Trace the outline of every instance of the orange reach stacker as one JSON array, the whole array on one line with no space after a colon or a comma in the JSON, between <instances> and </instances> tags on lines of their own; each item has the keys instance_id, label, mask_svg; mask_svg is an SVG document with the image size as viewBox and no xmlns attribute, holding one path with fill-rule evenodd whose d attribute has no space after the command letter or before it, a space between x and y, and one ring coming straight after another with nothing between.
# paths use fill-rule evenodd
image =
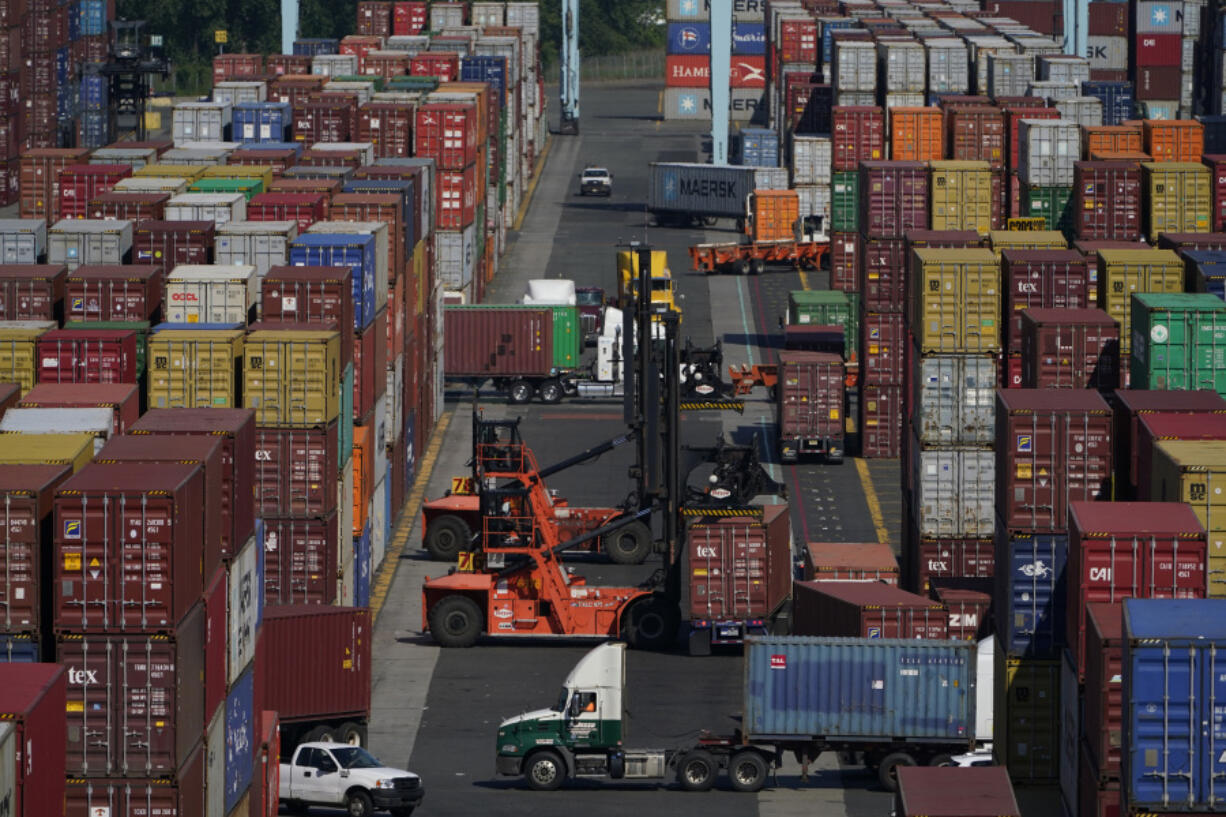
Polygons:
<instances>
[{"instance_id":1,"label":"orange reach stacker","mask_svg":"<svg viewBox=\"0 0 1226 817\"><path fill-rule=\"evenodd\" d=\"M745 243L732 242L706 243L688 247L695 271L710 273L759 274L765 272L767 263L789 265L795 269L819 270L823 258L829 249L829 243L824 241L804 241L783 240Z\"/></svg>"}]
</instances>

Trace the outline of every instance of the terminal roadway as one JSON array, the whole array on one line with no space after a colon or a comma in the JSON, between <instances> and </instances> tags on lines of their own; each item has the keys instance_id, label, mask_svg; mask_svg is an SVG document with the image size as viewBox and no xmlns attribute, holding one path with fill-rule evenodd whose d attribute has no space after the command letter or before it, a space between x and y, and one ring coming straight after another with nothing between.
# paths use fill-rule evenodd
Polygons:
<instances>
[{"instance_id":1,"label":"terminal roadway","mask_svg":"<svg viewBox=\"0 0 1226 817\"><path fill-rule=\"evenodd\" d=\"M518 780L495 777L495 731L502 718L553 704L564 675L591 644L571 641L483 642L468 650L439 650L422 631L420 586L424 576L444 574L450 566L425 559L419 525L414 526L373 604L378 608L374 647L374 712L370 732L371 749L384 761L420 772L427 788L421 814L644 817L689 815L886 817L892 800L864 770L824 755L802 782L799 767L788 757L771 786L757 794L737 794L724 785L706 794L682 793L674 783L573 783L558 793L532 793ZM586 86L581 136L552 136L544 169L486 302L515 302L531 278L572 278L579 284L616 288L616 246L638 240L667 251L684 313L682 333L704 347L717 337L724 345L726 363L773 361L778 319L784 314L789 289L825 287L826 274L776 270L759 277L707 276L691 271L686 247L702 241L737 239L730 223L706 231L648 228L645 213L649 161L697 161L706 155L700 126L660 121L661 87L647 83ZM772 476L787 482L797 551L804 541L900 541L897 462L778 465L771 408L762 389L747 399L746 413L686 414L682 423L687 444L712 444L719 432L746 443L757 433ZM693 659L679 652L628 654L628 746L682 746L702 729L728 733L736 728L740 706L742 662L738 651ZM620 401L511 406L489 390L478 397L487 417L523 417L522 432L543 466L624 431ZM421 468L429 469L424 496L437 498L449 485L450 476L465 474L470 452L472 394L449 393L446 434L416 452ZM634 454L630 445L550 478L549 485L577 505L619 503L633 488L626 474ZM658 558L640 567L616 567L597 557L580 556L567 561L592 584L638 584L658 566ZM587 163L607 166L615 176L610 199L577 196L577 175Z\"/></svg>"}]
</instances>

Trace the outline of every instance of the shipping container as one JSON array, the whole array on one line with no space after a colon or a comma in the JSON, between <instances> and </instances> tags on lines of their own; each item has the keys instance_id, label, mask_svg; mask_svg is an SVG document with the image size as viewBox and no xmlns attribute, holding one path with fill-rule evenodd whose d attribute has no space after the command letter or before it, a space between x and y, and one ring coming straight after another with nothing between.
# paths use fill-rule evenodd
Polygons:
<instances>
[{"instance_id":1,"label":"shipping container","mask_svg":"<svg viewBox=\"0 0 1226 817\"><path fill-rule=\"evenodd\" d=\"M940 603L891 586L874 583L857 583L807 581L795 583L793 592L792 634L808 636L897 639L949 639L948 613Z\"/></svg>"},{"instance_id":2,"label":"shipping container","mask_svg":"<svg viewBox=\"0 0 1226 817\"><path fill-rule=\"evenodd\" d=\"M346 266L352 268L354 330L359 330L367 326L374 319L377 307L377 265L383 262L377 259L375 235L315 232L305 235L301 235L290 244L290 263L295 266ZM381 278L386 284L386 276Z\"/></svg>"},{"instance_id":3,"label":"shipping container","mask_svg":"<svg viewBox=\"0 0 1226 817\"><path fill-rule=\"evenodd\" d=\"M949 355L929 355L913 359L911 414L918 440L923 445L989 445L994 439L994 395L998 376L995 358L987 356Z\"/></svg>"},{"instance_id":4,"label":"shipping container","mask_svg":"<svg viewBox=\"0 0 1226 817\"><path fill-rule=\"evenodd\" d=\"M1079 309L1090 305L1090 290L1097 277L1097 268L1093 270L1093 277L1080 253L1069 250L1007 249L1000 253L1004 284L1004 313L1007 317L1005 350L1011 353L1021 353L1023 336L1022 313L1029 308Z\"/></svg>"},{"instance_id":5,"label":"shipping container","mask_svg":"<svg viewBox=\"0 0 1226 817\"><path fill-rule=\"evenodd\" d=\"M183 324L160 324L150 336L148 341L149 369L147 377L147 405L152 408L236 408L238 403L244 335L243 324Z\"/></svg>"},{"instance_id":6,"label":"shipping container","mask_svg":"<svg viewBox=\"0 0 1226 817\"><path fill-rule=\"evenodd\" d=\"M216 225L211 221L142 221L135 227L133 241L133 264L160 265L165 273L180 264L208 264L212 259Z\"/></svg>"},{"instance_id":7,"label":"shipping container","mask_svg":"<svg viewBox=\"0 0 1226 817\"><path fill-rule=\"evenodd\" d=\"M75 473L89 463L93 456L95 448L95 435L88 433L64 434L16 434L0 434L0 464L55 464L70 465Z\"/></svg>"},{"instance_id":8,"label":"shipping container","mask_svg":"<svg viewBox=\"0 0 1226 817\"><path fill-rule=\"evenodd\" d=\"M900 239L913 230L927 227L929 194L926 165L919 161L910 162L898 161L886 162L864 161L859 165L859 226L867 238Z\"/></svg>"},{"instance_id":9,"label":"shipping container","mask_svg":"<svg viewBox=\"0 0 1226 817\"><path fill-rule=\"evenodd\" d=\"M342 369L339 358L340 340L338 331L279 329L275 323L254 324L244 342L242 398L245 408L255 409L257 424L302 427L331 422L339 413Z\"/></svg>"},{"instance_id":10,"label":"shipping container","mask_svg":"<svg viewBox=\"0 0 1226 817\"><path fill-rule=\"evenodd\" d=\"M884 114L882 108L871 106L835 106L832 110L832 170L836 172L845 171L856 171L862 161L878 161L886 159L886 131Z\"/></svg>"},{"instance_id":11,"label":"shipping container","mask_svg":"<svg viewBox=\"0 0 1226 817\"><path fill-rule=\"evenodd\" d=\"M134 384L39 384L25 394L17 404L21 408L106 408L113 412L112 436L120 435L139 418L139 388Z\"/></svg>"},{"instance_id":12,"label":"shipping container","mask_svg":"<svg viewBox=\"0 0 1226 817\"><path fill-rule=\"evenodd\" d=\"M1199 163L1169 161L1169 162L1141 162L1143 193L1149 206L1143 214L1143 228L1146 237L1151 243L1157 241L1162 232L1210 232L1212 220L1212 201L1211 178L1208 168Z\"/></svg>"},{"instance_id":13,"label":"shipping container","mask_svg":"<svg viewBox=\"0 0 1226 817\"><path fill-rule=\"evenodd\" d=\"M980 643L990 635L992 619L990 613L993 598L990 593L954 587L939 586L929 587L929 594L944 607L948 617L949 638L957 640L970 640Z\"/></svg>"},{"instance_id":14,"label":"shipping container","mask_svg":"<svg viewBox=\"0 0 1226 817\"><path fill-rule=\"evenodd\" d=\"M67 271L63 265L43 265L31 263L21 263L0 266L0 317L7 321L21 320L50 321L58 320L63 316L65 283Z\"/></svg>"},{"instance_id":15,"label":"shipping container","mask_svg":"<svg viewBox=\"0 0 1226 817\"><path fill-rule=\"evenodd\" d=\"M1131 295L1142 293L1178 293L1183 291L1183 265L1177 255L1168 250L1127 250L1110 249L1098 251L1098 305L1120 324L1120 358L1122 363L1131 352L1132 326Z\"/></svg>"},{"instance_id":16,"label":"shipping container","mask_svg":"<svg viewBox=\"0 0 1226 817\"><path fill-rule=\"evenodd\" d=\"M913 308L912 319L917 345L921 352L944 352L963 353L994 352L1000 349L999 317L1001 313L1000 266L994 254L987 250L917 249L914 254L918 264L910 282Z\"/></svg>"},{"instance_id":17,"label":"shipping container","mask_svg":"<svg viewBox=\"0 0 1226 817\"><path fill-rule=\"evenodd\" d=\"M352 268L346 266L332 267L282 266L271 268L263 279L260 306L263 321L272 322L335 324L337 328L351 326L355 323L352 316L353 302ZM341 360L343 366L353 360L354 334L341 331Z\"/></svg>"},{"instance_id":18,"label":"shipping container","mask_svg":"<svg viewBox=\"0 0 1226 817\"><path fill-rule=\"evenodd\" d=\"M337 508L336 474L340 466L338 459L338 431L336 421L323 426L297 429L257 427L255 443L255 478L254 487L257 513L268 516L323 516Z\"/></svg>"},{"instance_id":19,"label":"shipping container","mask_svg":"<svg viewBox=\"0 0 1226 817\"><path fill-rule=\"evenodd\" d=\"M929 163L931 169L930 192L931 229L943 231L950 230L974 230L982 234L991 229L993 212L992 175L988 162L933 161Z\"/></svg>"},{"instance_id":20,"label":"shipping container","mask_svg":"<svg viewBox=\"0 0 1226 817\"><path fill-rule=\"evenodd\" d=\"M444 348L450 350L445 359L447 377L510 377L518 375L548 375L553 373L559 359L570 360L569 348L576 343L575 337L555 338L556 322L552 310L541 307L501 307L495 308L448 306L446 311Z\"/></svg>"},{"instance_id":21,"label":"shipping container","mask_svg":"<svg viewBox=\"0 0 1226 817\"><path fill-rule=\"evenodd\" d=\"M1074 164L1080 157L1080 131L1077 123L1063 120L1024 120L1019 125L1020 148L1019 153L1018 174L1025 183L1032 185L1054 187L1071 187L1074 182L1073 172Z\"/></svg>"},{"instance_id":22,"label":"shipping container","mask_svg":"<svg viewBox=\"0 0 1226 817\"><path fill-rule=\"evenodd\" d=\"M1226 402L1218 394L1206 390L1173 392L1157 390L1123 389L1115 391L1110 399L1116 410L1117 482L1117 498L1142 498L1137 491L1138 485L1148 479L1149 472L1139 470L1138 458L1141 448L1139 423L1142 416L1151 415L1226 414Z\"/></svg>"},{"instance_id":23,"label":"shipping container","mask_svg":"<svg viewBox=\"0 0 1226 817\"><path fill-rule=\"evenodd\" d=\"M652 162L650 166L648 209L656 215L683 214L687 217L705 215L719 217L738 218L744 216L745 197L755 189L786 189L788 179L787 169L778 169L778 173L761 173L762 169L736 166L718 167L702 164L668 163Z\"/></svg>"},{"instance_id":24,"label":"shipping container","mask_svg":"<svg viewBox=\"0 0 1226 817\"><path fill-rule=\"evenodd\" d=\"M1005 651L998 649L996 653L995 681L995 710L993 750L996 760L1007 768L1010 778L1016 783L1055 783L1058 778L1060 722L1060 660L1009 657Z\"/></svg>"},{"instance_id":25,"label":"shipping container","mask_svg":"<svg viewBox=\"0 0 1226 817\"><path fill-rule=\"evenodd\" d=\"M47 223L45 219L2 219L0 223L0 259L5 265L17 264L26 265L40 263L47 250Z\"/></svg>"},{"instance_id":26,"label":"shipping container","mask_svg":"<svg viewBox=\"0 0 1226 817\"><path fill-rule=\"evenodd\" d=\"M994 533L995 504L994 499L995 453L991 450L968 447L921 448L913 441L911 454L912 505L921 538L991 538Z\"/></svg>"},{"instance_id":27,"label":"shipping container","mask_svg":"<svg viewBox=\"0 0 1226 817\"><path fill-rule=\"evenodd\" d=\"M1180 293L1138 293L1132 300L1131 385L1138 388L1192 390L1207 389L1221 393L1226 392L1226 316L1226 303L1210 293Z\"/></svg>"},{"instance_id":28,"label":"shipping container","mask_svg":"<svg viewBox=\"0 0 1226 817\"><path fill-rule=\"evenodd\" d=\"M898 771L898 790L895 796L893 814L897 817L1005 817L1020 817L1022 813L1018 805L1006 770L999 768L922 768L900 767Z\"/></svg>"},{"instance_id":29,"label":"shipping container","mask_svg":"<svg viewBox=\"0 0 1226 817\"><path fill-rule=\"evenodd\" d=\"M1136 488L1136 500L1152 500L1151 492L1153 488L1155 447L1160 442L1183 440L1226 440L1226 415L1209 413L1201 414L1152 413L1138 415L1135 459L1137 473L1145 477ZM1213 538L1210 542L1211 560L1213 552ZM1210 531L1212 527L1206 520L1202 520ZM1213 580L1212 574L1209 580L1212 588Z\"/></svg>"},{"instance_id":30,"label":"shipping container","mask_svg":"<svg viewBox=\"0 0 1226 817\"><path fill-rule=\"evenodd\" d=\"M861 455L867 458L898 458L901 452L903 417L903 387L899 385L878 385L866 384L861 388L860 413L858 420L861 442Z\"/></svg>"},{"instance_id":31,"label":"shipping container","mask_svg":"<svg viewBox=\"0 0 1226 817\"><path fill-rule=\"evenodd\" d=\"M844 368L839 356L827 353L786 351L779 354L779 382L777 386L777 419L780 450L783 461L795 461L806 455L823 454L828 461L841 461L844 452L843 439L845 425L843 417L844 397Z\"/></svg>"},{"instance_id":32,"label":"shipping container","mask_svg":"<svg viewBox=\"0 0 1226 817\"><path fill-rule=\"evenodd\" d=\"M48 465L0 465L0 494L4 499L6 524L0 560L3 564L3 596L5 600L1 630L6 634L27 633L36 648L42 647L42 636L50 631L51 623L48 615L51 561L52 504L56 490L73 472L69 464Z\"/></svg>"},{"instance_id":33,"label":"shipping container","mask_svg":"<svg viewBox=\"0 0 1226 817\"><path fill-rule=\"evenodd\" d=\"M224 225L217 230L215 252L218 266L251 265L255 267L257 281L263 278L271 267L288 264L289 244L298 235L298 225L293 220L257 222L235 222Z\"/></svg>"},{"instance_id":34,"label":"shipping container","mask_svg":"<svg viewBox=\"0 0 1226 817\"><path fill-rule=\"evenodd\" d=\"M266 552L264 593L266 604L306 604L329 605L338 603L338 572L342 556L338 539L340 527L337 511L327 515L312 517L267 517L265 523L265 548ZM343 487L338 489L338 495L345 492Z\"/></svg>"},{"instance_id":35,"label":"shipping container","mask_svg":"<svg viewBox=\"0 0 1226 817\"><path fill-rule=\"evenodd\" d=\"M1114 319L1098 309L1047 309L1027 308L1020 313L1022 319L1021 386L1027 389L1056 389L1115 388L1119 383L1119 328Z\"/></svg>"},{"instance_id":36,"label":"shipping container","mask_svg":"<svg viewBox=\"0 0 1226 817\"><path fill-rule=\"evenodd\" d=\"M83 264L123 264L132 250L134 237L132 221L114 220L66 219L55 224L48 232L48 245L47 260L50 264L67 266L70 271Z\"/></svg>"},{"instance_id":37,"label":"shipping container","mask_svg":"<svg viewBox=\"0 0 1226 817\"><path fill-rule=\"evenodd\" d=\"M177 324L245 324L253 318L258 297L259 282L254 265L185 265L177 265L166 278L166 321Z\"/></svg>"},{"instance_id":38,"label":"shipping container","mask_svg":"<svg viewBox=\"0 0 1226 817\"><path fill-rule=\"evenodd\" d=\"M1074 169L1073 198L1073 227L1077 236L1084 239L1133 241L1140 240L1142 225L1142 203L1141 180L1139 166L1130 162L1093 162L1076 162Z\"/></svg>"},{"instance_id":39,"label":"shipping container","mask_svg":"<svg viewBox=\"0 0 1226 817\"><path fill-rule=\"evenodd\" d=\"M160 312L162 303L164 270L160 265L81 265L65 278L65 318L70 321L153 321Z\"/></svg>"},{"instance_id":40,"label":"shipping container","mask_svg":"<svg viewBox=\"0 0 1226 817\"><path fill-rule=\"evenodd\" d=\"M1086 634L1087 642L1084 679L1085 691L1081 730L1094 770L1095 783L1119 778L1120 769L1121 738L1123 704L1122 693L1123 603L1105 603L1097 602L1086 605Z\"/></svg>"},{"instance_id":41,"label":"shipping container","mask_svg":"<svg viewBox=\"0 0 1226 817\"><path fill-rule=\"evenodd\" d=\"M1151 501L1184 502L1190 506L1207 532L1208 542L1207 571L1207 595L1211 597L1226 597L1226 524L1221 515L1221 481L1226 470L1226 444L1221 440L1163 440L1154 442L1152 456L1149 461L1153 469L1148 494ZM1183 418L1186 420L1205 418Z\"/></svg>"},{"instance_id":42,"label":"shipping container","mask_svg":"<svg viewBox=\"0 0 1226 817\"><path fill-rule=\"evenodd\" d=\"M5 664L0 667L0 686L4 691L0 706L0 719L6 728L0 733L0 776L9 813L15 817L37 817L61 814L64 807L65 777L65 758L60 747L66 744L67 731L65 711L67 673L63 667L47 663L31 664Z\"/></svg>"},{"instance_id":43,"label":"shipping container","mask_svg":"<svg viewBox=\"0 0 1226 817\"><path fill-rule=\"evenodd\" d=\"M804 545L802 569L804 580L859 582L882 582L896 587L899 583L899 566L892 550L887 543L864 543L852 544L836 542L810 543Z\"/></svg>"}]
</instances>

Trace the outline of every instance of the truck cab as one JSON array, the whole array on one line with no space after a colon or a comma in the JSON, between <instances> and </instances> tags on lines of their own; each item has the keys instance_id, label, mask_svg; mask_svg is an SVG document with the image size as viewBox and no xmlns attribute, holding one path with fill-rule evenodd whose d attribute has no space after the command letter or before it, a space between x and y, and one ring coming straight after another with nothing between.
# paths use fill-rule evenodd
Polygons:
<instances>
[{"instance_id":1,"label":"truck cab","mask_svg":"<svg viewBox=\"0 0 1226 817\"><path fill-rule=\"evenodd\" d=\"M424 790L420 778L415 774L386 766L361 747L331 742L308 742L299 745L288 763L281 763L279 773L279 798L295 813L302 813L311 805L343 807L351 817L368 817L378 811L388 811L394 817L408 817L423 800Z\"/></svg>"},{"instance_id":2,"label":"truck cab","mask_svg":"<svg viewBox=\"0 0 1226 817\"><path fill-rule=\"evenodd\" d=\"M679 316L681 311L676 303L675 284L667 264L667 257L664 251L652 250L650 275L651 285L650 297L653 314L662 314L670 310L675 311ZM619 306L623 309L631 308L637 299L639 269L638 254L635 250L617 252L617 261L619 288Z\"/></svg>"}]
</instances>

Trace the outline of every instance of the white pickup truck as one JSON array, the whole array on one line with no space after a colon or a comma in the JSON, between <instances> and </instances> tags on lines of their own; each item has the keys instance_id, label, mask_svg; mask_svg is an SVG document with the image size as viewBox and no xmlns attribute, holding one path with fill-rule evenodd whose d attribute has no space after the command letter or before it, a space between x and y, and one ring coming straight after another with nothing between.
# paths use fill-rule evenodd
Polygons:
<instances>
[{"instance_id":1,"label":"white pickup truck","mask_svg":"<svg viewBox=\"0 0 1226 817\"><path fill-rule=\"evenodd\" d=\"M424 791L420 778L413 773L385 766L361 747L343 743L323 742L309 742L298 745L290 763L280 763L280 800L295 814L305 814L310 805L343 807L351 817L369 817L377 811L386 810L394 817L408 817L423 799Z\"/></svg>"}]
</instances>

